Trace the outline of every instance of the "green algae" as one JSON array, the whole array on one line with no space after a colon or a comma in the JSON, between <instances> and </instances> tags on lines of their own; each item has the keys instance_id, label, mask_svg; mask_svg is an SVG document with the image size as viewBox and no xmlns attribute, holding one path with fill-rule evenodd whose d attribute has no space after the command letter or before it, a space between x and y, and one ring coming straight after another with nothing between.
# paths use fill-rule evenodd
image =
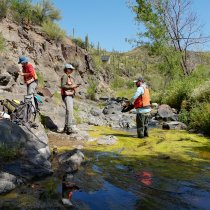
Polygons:
<instances>
[{"instance_id":1,"label":"green algae","mask_svg":"<svg viewBox=\"0 0 210 210\"><path fill-rule=\"evenodd\" d=\"M113 130L107 127L94 127L94 129L90 131L90 136L97 138L104 135L115 135L118 139L117 143L112 146L108 145L99 146L96 142L92 142L85 145L90 150L108 152L113 152L117 153L118 149L122 149L120 155L128 155L131 157L135 157L158 156L159 154L163 154L168 155L172 158L183 160L189 160L196 159L191 153L198 147L202 148L210 146L210 142L208 138L202 137L195 134L190 134L185 131L178 131L174 130L168 131L156 129L152 129L150 132L150 137L142 139L136 138L134 134L131 134L123 131Z\"/></svg>"},{"instance_id":2,"label":"green algae","mask_svg":"<svg viewBox=\"0 0 210 210\"><path fill-rule=\"evenodd\" d=\"M122 173L122 170L117 169L116 165L122 165L127 167L129 171L123 171L125 175L124 179L128 182L131 178L129 175L131 170L135 175L138 171L147 170L155 173L156 176L162 176L170 179L189 180L196 179L197 175L203 166L209 163L210 152L206 151L206 148L210 148L210 142L208 138L189 133L185 131L152 129L150 131L150 137L142 139L136 138L136 134L118 130L114 130L108 127L93 127L89 132L92 137L96 138L100 138L100 136L111 135L116 136L118 139L117 143L113 145L98 145L97 142L90 142L85 145L85 150L88 156L94 158L95 155L95 161L100 168L105 172L103 176L108 177L111 175L120 179ZM210 171L204 171L204 176L208 176Z\"/></svg>"}]
</instances>

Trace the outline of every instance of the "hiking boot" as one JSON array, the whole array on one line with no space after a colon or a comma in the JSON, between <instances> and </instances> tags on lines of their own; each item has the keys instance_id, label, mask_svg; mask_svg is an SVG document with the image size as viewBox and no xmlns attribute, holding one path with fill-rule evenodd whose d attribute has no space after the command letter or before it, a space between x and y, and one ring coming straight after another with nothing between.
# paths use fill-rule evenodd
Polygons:
<instances>
[{"instance_id":1,"label":"hiking boot","mask_svg":"<svg viewBox=\"0 0 210 210\"><path fill-rule=\"evenodd\" d=\"M68 135L72 133L72 128L71 127L67 127L66 132L67 136Z\"/></svg>"},{"instance_id":2,"label":"hiking boot","mask_svg":"<svg viewBox=\"0 0 210 210\"><path fill-rule=\"evenodd\" d=\"M66 134L70 135L68 134L73 134L78 133L78 132L70 127L68 127L66 133Z\"/></svg>"},{"instance_id":3,"label":"hiking boot","mask_svg":"<svg viewBox=\"0 0 210 210\"><path fill-rule=\"evenodd\" d=\"M144 138L144 136L140 135L138 135L137 138Z\"/></svg>"}]
</instances>

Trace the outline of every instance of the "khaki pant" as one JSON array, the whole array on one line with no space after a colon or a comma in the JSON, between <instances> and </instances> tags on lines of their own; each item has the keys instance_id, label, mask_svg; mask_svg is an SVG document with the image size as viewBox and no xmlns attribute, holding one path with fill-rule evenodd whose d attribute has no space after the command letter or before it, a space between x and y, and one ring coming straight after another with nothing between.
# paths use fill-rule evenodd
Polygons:
<instances>
[{"instance_id":1,"label":"khaki pant","mask_svg":"<svg viewBox=\"0 0 210 210\"><path fill-rule=\"evenodd\" d=\"M34 102L35 91L38 84L38 81L35 81L27 85L27 96L30 96L31 94L31 99L30 99L32 103L32 104L34 107L33 113L34 111L35 113L36 108L35 110L35 100Z\"/></svg>"},{"instance_id":2,"label":"khaki pant","mask_svg":"<svg viewBox=\"0 0 210 210\"><path fill-rule=\"evenodd\" d=\"M136 118L137 133L137 137L139 138L143 138L148 136L148 125L150 113L137 113Z\"/></svg>"},{"instance_id":3,"label":"khaki pant","mask_svg":"<svg viewBox=\"0 0 210 210\"><path fill-rule=\"evenodd\" d=\"M38 85L36 81L33 82L28 85L27 86L27 95L30 95L35 93L35 90L37 86Z\"/></svg>"},{"instance_id":4,"label":"khaki pant","mask_svg":"<svg viewBox=\"0 0 210 210\"><path fill-rule=\"evenodd\" d=\"M73 97L71 96L67 96L63 97L63 100L65 104L66 109L65 122L65 127L70 128L72 128L73 120Z\"/></svg>"}]
</instances>

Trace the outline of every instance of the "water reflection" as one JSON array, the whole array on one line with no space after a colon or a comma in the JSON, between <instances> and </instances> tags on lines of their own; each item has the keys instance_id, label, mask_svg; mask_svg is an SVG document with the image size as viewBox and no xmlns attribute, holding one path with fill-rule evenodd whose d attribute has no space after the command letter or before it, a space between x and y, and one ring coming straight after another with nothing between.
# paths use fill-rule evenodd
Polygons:
<instances>
[{"instance_id":1,"label":"water reflection","mask_svg":"<svg viewBox=\"0 0 210 210\"><path fill-rule=\"evenodd\" d=\"M126 209L126 210L130 209L134 209L134 207L138 199L138 197L136 196L131 192L123 190L117 187L106 181L105 180L102 187L100 190L96 191L85 192L79 191L74 192L73 196L73 200L76 201L84 202L91 210L122 210Z\"/></svg>"}]
</instances>

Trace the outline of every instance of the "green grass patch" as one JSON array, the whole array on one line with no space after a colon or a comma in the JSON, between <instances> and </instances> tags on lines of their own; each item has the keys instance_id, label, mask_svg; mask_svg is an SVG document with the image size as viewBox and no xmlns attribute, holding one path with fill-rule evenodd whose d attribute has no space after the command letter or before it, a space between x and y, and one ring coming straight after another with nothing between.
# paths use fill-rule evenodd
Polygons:
<instances>
[{"instance_id":1,"label":"green grass patch","mask_svg":"<svg viewBox=\"0 0 210 210\"><path fill-rule=\"evenodd\" d=\"M5 161L9 161L14 160L21 155L21 145L17 146L14 148L10 146L4 144L0 144L0 160Z\"/></svg>"}]
</instances>

